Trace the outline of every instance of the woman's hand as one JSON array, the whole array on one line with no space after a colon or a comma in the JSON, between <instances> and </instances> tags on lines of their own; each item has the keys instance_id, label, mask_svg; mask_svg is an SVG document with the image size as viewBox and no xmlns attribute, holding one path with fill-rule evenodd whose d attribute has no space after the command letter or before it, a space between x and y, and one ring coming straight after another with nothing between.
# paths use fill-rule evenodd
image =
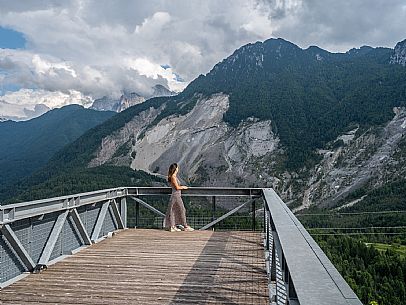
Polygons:
<instances>
[{"instance_id":1,"label":"woman's hand","mask_svg":"<svg viewBox=\"0 0 406 305\"><path fill-rule=\"evenodd\" d=\"M188 186L182 186L182 189L186 190L187 188L188 190Z\"/></svg>"}]
</instances>

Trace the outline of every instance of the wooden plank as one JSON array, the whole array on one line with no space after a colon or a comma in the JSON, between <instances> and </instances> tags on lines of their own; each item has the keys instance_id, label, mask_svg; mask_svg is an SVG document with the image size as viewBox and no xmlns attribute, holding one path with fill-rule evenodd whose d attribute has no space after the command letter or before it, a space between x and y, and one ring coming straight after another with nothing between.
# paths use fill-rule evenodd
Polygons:
<instances>
[{"instance_id":1,"label":"wooden plank","mask_svg":"<svg viewBox=\"0 0 406 305\"><path fill-rule=\"evenodd\" d=\"M266 276L261 234L253 232L221 232L205 231L183 232L170 232L159 230L128 229L120 232L112 238L93 245L66 259L51 266L43 273L29 276L1 290L0 303L11 304L136 304L267 304L268 300Z\"/></svg>"}]
</instances>

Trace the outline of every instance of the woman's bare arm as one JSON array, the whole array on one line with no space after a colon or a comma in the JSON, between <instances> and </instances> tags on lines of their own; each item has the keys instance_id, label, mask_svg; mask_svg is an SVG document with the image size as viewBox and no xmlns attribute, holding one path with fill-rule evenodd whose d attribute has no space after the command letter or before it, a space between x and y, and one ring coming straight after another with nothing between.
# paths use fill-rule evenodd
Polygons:
<instances>
[{"instance_id":1,"label":"woman's bare arm","mask_svg":"<svg viewBox=\"0 0 406 305\"><path fill-rule=\"evenodd\" d=\"M171 178L171 182L173 186L174 186L176 190L181 190L183 189L184 190L189 188L186 186L182 186L178 184L177 180L173 175Z\"/></svg>"}]
</instances>

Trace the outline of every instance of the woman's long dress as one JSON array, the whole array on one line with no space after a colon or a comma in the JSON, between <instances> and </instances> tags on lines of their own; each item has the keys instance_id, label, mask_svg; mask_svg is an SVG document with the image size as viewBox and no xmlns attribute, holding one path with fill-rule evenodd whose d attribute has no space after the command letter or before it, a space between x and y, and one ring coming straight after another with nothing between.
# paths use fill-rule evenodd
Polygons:
<instances>
[{"instance_id":1,"label":"woman's long dress","mask_svg":"<svg viewBox=\"0 0 406 305\"><path fill-rule=\"evenodd\" d=\"M170 199L163 224L164 228L168 229L177 225L182 225L185 227L187 226L186 217L186 212L183 201L181 197L181 190L176 190L173 185L171 185L172 189L172 193Z\"/></svg>"}]
</instances>

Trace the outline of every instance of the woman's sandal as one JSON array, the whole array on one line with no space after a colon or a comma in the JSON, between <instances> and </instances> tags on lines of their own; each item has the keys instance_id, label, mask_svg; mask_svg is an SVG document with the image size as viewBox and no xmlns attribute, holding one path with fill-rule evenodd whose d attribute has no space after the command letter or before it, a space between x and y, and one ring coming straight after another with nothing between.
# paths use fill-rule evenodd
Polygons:
<instances>
[{"instance_id":1,"label":"woman's sandal","mask_svg":"<svg viewBox=\"0 0 406 305\"><path fill-rule=\"evenodd\" d=\"M184 229L184 231L194 231L194 229L192 227L188 226L187 225Z\"/></svg>"},{"instance_id":2,"label":"woman's sandal","mask_svg":"<svg viewBox=\"0 0 406 305\"><path fill-rule=\"evenodd\" d=\"M176 232L181 231L181 230L175 227L170 227L169 231L172 232Z\"/></svg>"}]
</instances>

